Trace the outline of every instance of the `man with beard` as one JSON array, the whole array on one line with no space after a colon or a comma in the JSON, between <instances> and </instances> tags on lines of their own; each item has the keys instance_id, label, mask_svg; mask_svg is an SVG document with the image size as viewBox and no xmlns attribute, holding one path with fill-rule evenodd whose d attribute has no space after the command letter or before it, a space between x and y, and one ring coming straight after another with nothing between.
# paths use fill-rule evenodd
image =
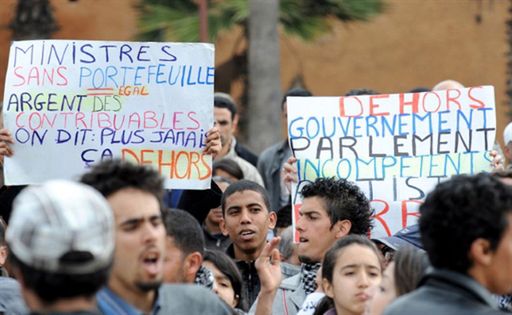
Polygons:
<instances>
[{"instance_id":1,"label":"man with beard","mask_svg":"<svg viewBox=\"0 0 512 315\"><path fill-rule=\"evenodd\" d=\"M229 310L218 298L206 289L191 285L161 285L163 277L163 261L165 253L165 243L166 233L162 217L161 206L163 191L163 180L155 170L113 159L97 165L88 173L83 175L81 181L92 186L105 196L113 211L115 226L115 247L113 267L107 285L97 295L98 308L105 314L196 314L228 314Z\"/></svg>"},{"instance_id":2,"label":"man with beard","mask_svg":"<svg viewBox=\"0 0 512 315\"><path fill-rule=\"evenodd\" d=\"M357 186L343 179L325 178L318 178L313 182L305 185L300 192L303 198L296 227L299 234L298 255L302 264L300 273L282 281L277 289L274 287L264 288L266 293L258 308L270 310L272 314L282 314L295 315L300 309L307 295L315 291L317 286L316 281L316 275L325 254L336 240L349 234L365 235L371 227L371 218L372 212L368 200ZM267 262L265 266L267 270L260 268L260 273L267 274L270 266L275 264L267 257L263 257ZM256 311L257 300L251 309L251 314ZM272 282L276 282L271 279L264 278L264 283ZM271 308L265 301L273 301ZM277 271L272 274L280 275ZM263 311L258 314L269 312Z\"/></svg>"}]
</instances>

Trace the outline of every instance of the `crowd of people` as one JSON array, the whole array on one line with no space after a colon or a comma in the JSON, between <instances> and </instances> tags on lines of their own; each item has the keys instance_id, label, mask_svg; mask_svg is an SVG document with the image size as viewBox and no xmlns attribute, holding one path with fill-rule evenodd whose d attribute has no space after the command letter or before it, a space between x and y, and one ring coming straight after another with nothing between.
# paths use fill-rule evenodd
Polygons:
<instances>
[{"instance_id":1,"label":"crowd of people","mask_svg":"<svg viewBox=\"0 0 512 315\"><path fill-rule=\"evenodd\" d=\"M288 184L296 179L295 163L286 136L257 156L235 139L239 116L235 102L227 93L214 93L215 127L209 130L204 154L213 155L211 188L206 190L164 190L162 177L154 169L115 159L97 163L77 181L54 180L28 187L1 186L0 211L5 220L0 220L0 314L203 314L314 315L495 314L510 311L512 286L512 172L502 168L490 173L455 176L437 185L420 206L420 217L417 225L410 226L389 237L368 238L375 214L367 198L357 185L344 179L319 178L302 186L299 192L302 202L294 231L291 225L292 208ZM12 156L12 137L7 129L0 128L0 159ZM280 106L282 117L286 119L286 96L312 96L309 91L296 88L287 92ZM512 151L512 125L505 130L505 157ZM447 81L436 85L435 89L462 88L459 82ZM371 89L351 90L347 95L376 94ZM494 156L493 166L503 165L498 154ZM295 232L299 243L293 243Z\"/></svg>"}]
</instances>

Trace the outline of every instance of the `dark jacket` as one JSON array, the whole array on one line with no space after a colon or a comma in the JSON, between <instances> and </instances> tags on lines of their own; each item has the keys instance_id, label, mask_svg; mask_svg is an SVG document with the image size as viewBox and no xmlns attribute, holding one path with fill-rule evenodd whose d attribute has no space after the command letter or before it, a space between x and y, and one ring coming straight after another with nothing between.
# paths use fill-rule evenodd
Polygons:
<instances>
[{"instance_id":1,"label":"dark jacket","mask_svg":"<svg viewBox=\"0 0 512 315\"><path fill-rule=\"evenodd\" d=\"M232 243L231 239L227 236L222 235L224 234L211 234L207 229L204 223L202 227L203 231L206 249L210 249L224 251L228 248L228 246L232 244Z\"/></svg>"},{"instance_id":2,"label":"dark jacket","mask_svg":"<svg viewBox=\"0 0 512 315\"><path fill-rule=\"evenodd\" d=\"M237 141L234 148L237 155L250 163L254 166L256 167L258 162L258 156L249 150L249 149L242 145Z\"/></svg>"},{"instance_id":3,"label":"dark jacket","mask_svg":"<svg viewBox=\"0 0 512 315\"><path fill-rule=\"evenodd\" d=\"M427 274L421 281L418 289L397 299L385 310L384 315L408 315L412 314L417 315L475 315L504 314L497 309L496 305L496 301L488 291L471 277L455 272L444 270L438 270L434 269Z\"/></svg>"},{"instance_id":4,"label":"dark jacket","mask_svg":"<svg viewBox=\"0 0 512 315\"><path fill-rule=\"evenodd\" d=\"M243 261L235 259L234 252L234 247L232 243L227 249L226 252L235 262L242 276L242 298L245 302L245 306L246 304L249 308L253 304L257 297L259 293L260 289L260 282L258 274L255 265L255 261ZM248 309L244 309L244 311L248 311Z\"/></svg>"}]
</instances>

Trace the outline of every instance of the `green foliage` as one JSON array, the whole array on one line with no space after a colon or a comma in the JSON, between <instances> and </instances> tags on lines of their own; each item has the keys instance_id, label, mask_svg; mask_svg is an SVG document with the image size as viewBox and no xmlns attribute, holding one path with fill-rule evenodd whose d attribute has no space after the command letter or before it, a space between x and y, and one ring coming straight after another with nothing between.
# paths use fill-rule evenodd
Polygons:
<instances>
[{"instance_id":1,"label":"green foliage","mask_svg":"<svg viewBox=\"0 0 512 315\"><path fill-rule=\"evenodd\" d=\"M346 22L368 19L384 10L383 0L280 0L280 23L285 33L306 40L311 40L330 30L332 20L338 20ZM140 6L141 16L139 21L140 39L149 40L182 41L198 41L199 27L198 9L195 1L187 0L143 0ZM237 25L245 27L249 13L248 0L219 0L208 2L208 25L210 41L214 41L219 32Z\"/></svg>"}]
</instances>

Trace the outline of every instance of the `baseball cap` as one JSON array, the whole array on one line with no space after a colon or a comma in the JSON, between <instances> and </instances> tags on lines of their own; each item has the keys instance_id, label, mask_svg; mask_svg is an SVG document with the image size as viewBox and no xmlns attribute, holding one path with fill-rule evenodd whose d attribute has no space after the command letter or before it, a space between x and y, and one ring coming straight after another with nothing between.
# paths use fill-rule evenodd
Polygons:
<instances>
[{"instance_id":1,"label":"baseball cap","mask_svg":"<svg viewBox=\"0 0 512 315\"><path fill-rule=\"evenodd\" d=\"M504 146L508 145L508 143L512 141L512 122L505 127L503 134Z\"/></svg>"},{"instance_id":2,"label":"baseball cap","mask_svg":"<svg viewBox=\"0 0 512 315\"><path fill-rule=\"evenodd\" d=\"M77 275L93 273L108 267L112 263L114 248L114 224L112 210L103 196L91 187L80 183L62 180L55 180L47 182L40 186L27 187L16 198L13 205L13 211L6 235L6 239L11 252L24 264L37 270L46 272Z\"/></svg>"},{"instance_id":3,"label":"baseball cap","mask_svg":"<svg viewBox=\"0 0 512 315\"><path fill-rule=\"evenodd\" d=\"M398 250L399 248L407 246L411 246L415 247L419 249L423 249L423 247L420 236L419 225L415 224L407 227L399 231L395 234L388 237L384 237L374 238L374 241L380 242L394 250Z\"/></svg>"}]
</instances>

